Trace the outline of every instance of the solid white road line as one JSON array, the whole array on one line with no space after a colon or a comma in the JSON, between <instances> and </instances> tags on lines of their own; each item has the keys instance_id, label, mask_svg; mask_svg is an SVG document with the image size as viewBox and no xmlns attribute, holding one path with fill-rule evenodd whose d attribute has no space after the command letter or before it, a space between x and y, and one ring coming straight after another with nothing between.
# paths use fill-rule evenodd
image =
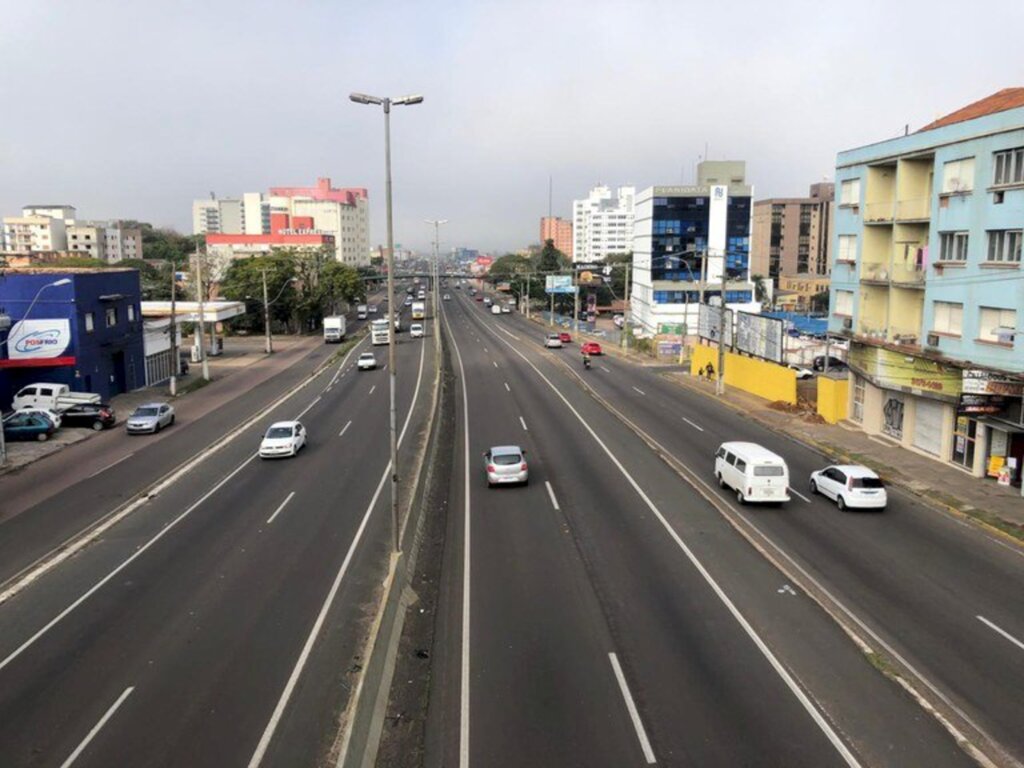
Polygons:
<instances>
[{"instance_id":1,"label":"solid white road line","mask_svg":"<svg viewBox=\"0 0 1024 768\"><path fill-rule=\"evenodd\" d=\"M524 431L528 431L528 429L526 425L525 420L520 415L519 419L521 423L522 427Z\"/></svg>"},{"instance_id":2,"label":"solid white road line","mask_svg":"<svg viewBox=\"0 0 1024 768\"><path fill-rule=\"evenodd\" d=\"M270 524L291 500L295 496L295 491L291 491L285 499L268 519L266 524Z\"/></svg>"},{"instance_id":3,"label":"solid white road line","mask_svg":"<svg viewBox=\"0 0 1024 768\"><path fill-rule=\"evenodd\" d=\"M310 410L321 400L322 396L317 396L311 403L296 416L296 420L301 418Z\"/></svg>"},{"instance_id":4,"label":"solid white road line","mask_svg":"<svg viewBox=\"0 0 1024 768\"><path fill-rule=\"evenodd\" d=\"M702 427L685 417L682 417L683 422L684 421L694 428L701 432L704 432L704 429Z\"/></svg>"},{"instance_id":5,"label":"solid white road line","mask_svg":"<svg viewBox=\"0 0 1024 768\"><path fill-rule=\"evenodd\" d=\"M511 391L509 386L507 382L504 382L504 385L507 391L509 392Z\"/></svg>"},{"instance_id":6,"label":"solid white road line","mask_svg":"<svg viewBox=\"0 0 1024 768\"><path fill-rule=\"evenodd\" d=\"M344 357L339 365L338 369L330 383L332 386L338 380L339 376L344 374L342 372L351 356L357 348L361 346L366 337L365 337L354 345Z\"/></svg>"},{"instance_id":7,"label":"solid white road line","mask_svg":"<svg viewBox=\"0 0 1024 768\"><path fill-rule=\"evenodd\" d=\"M1022 642L983 616L977 615L976 618L983 623L1023 650L1024 650L1024 642Z\"/></svg>"},{"instance_id":8,"label":"solid white road line","mask_svg":"<svg viewBox=\"0 0 1024 768\"><path fill-rule=\"evenodd\" d=\"M493 366L496 368L498 368L498 365L496 361L492 361Z\"/></svg>"},{"instance_id":9,"label":"solid white road line","mask_svg":"<svg viewBox=\"0 0 1024 768\"><path fill-rule=\"evenodd\" d=\"M377 385L373 385L369 391L368 395L372 395L375 390L376 386Z\"/></svg>"},{"instance_id":10,"label":"solid white road line","mask_svg":"<svg viewBox=\"0 0 1024 768\"><path fill-rule=\"evenodd\" d=\"M606 444L550 379L520 351L507 342L502 341L519 357L545 382L609 458L702 577L815 723L830 742L848 766L859 768L860 763L814 704L713 577L646 493Z\"/></svg>"},{"instance_id":11,"label":"solid white road line","mask_svg":"<svg viewBox=\"0 0 1024 768\"><path fill-rule=\"evenodd\" d=\"M360 542L378 499L391 471L390 460L382 473L381 478L342 563L293 669L257 746L248 764L249 768L255 768L260 765L286 707L302 673L317 639ZM419 370L413 395L407 415L396 443L401 446L415 408L422 379L425 346L422 346Z\"/></svg>"},{"instance_id":12,"label":"solid white road line","mask_svg":"<svg viewBox=\"0 0 1024 768\"><path fill-rule=\"evenodd\" d=\"M656 759L634 701L629 689L616 654L610 651L609 656L611 664L636 732L647 764L656 764Z\"/></svg>"},{"instance_id":13,"label":"solid white road line","mask_svg":"<svg viewBox=\"0 0 1024 768\"><path fill-rule=\"evenodd\" d=\"M90 731L85 738L64 762L60 768L69 768L87 747L107 722L121 705L133 691L135 687L127 687Z\"/></svg>"},{"instance_id":14,"label":"solid white road line","mask_svg":"<svg viewBox=\"0 0 1024 768\"><path fill-rule=\"evenodd\" d=\"M807 503L812 503L811 499L805 496L801 493L790 487L788 490L792 493L797 496L803 500Z\"/></svg>"},{"instance_id":15,"label":"solid white road line","mask_svg":"<svg viewBox=\"0 0 1024 768\"><path fill-rule=\"evenodd\" d=\"M553 508L557 511L560 510L560 507L555 496L553 489L549 481L545 481L545 485L547 489Z\"/></svg>"},{"instance_id":16,"label":"solid white road line","mask_svg":"<svg viewBox=\"0 0 1024 768\"><path fill-rule=\"evenodd\" d=\"M514 334L502 327L498 325L498 330L510 337L517 340L520 340L520 337Z\"/></svg>"},{"instance_id":17,"label":"solid white road line","mask_svg":"<svg viewBox=\"0 0 1024 768\"><path fill-rule=\"evenodd\" d=\"M339 433L339 437L343 436L347 429L351 426L352 422L350 419Z\"/></svg>"},{"instance_id":18,"label":"solid white road line","mask_svg":"<svg viewBox=\"0 0 1024 768\"><path fill-rule=\"evenodd\" d=\"M132 456L135 452L132 452L116 460L93 473L85 479L90 479L100 474L126 460Z\"/></svg>"},{"instance_id":19,"label":"solid white road line","mask_svg":"<svg viewBox=\"0 0 1024 768\"><path fill-rule=\"evenodd\" d=\"M641 390L635 386L630 387L635 391L639 393L640 395L645 396L645 393Z\"/></svg>"}]
</instances>

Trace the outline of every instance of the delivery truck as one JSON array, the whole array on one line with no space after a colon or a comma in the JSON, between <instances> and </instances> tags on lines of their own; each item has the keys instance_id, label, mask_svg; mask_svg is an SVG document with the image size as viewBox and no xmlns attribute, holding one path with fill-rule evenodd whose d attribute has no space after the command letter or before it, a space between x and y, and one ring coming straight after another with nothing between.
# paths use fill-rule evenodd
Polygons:
<instances>
[{"instance_id":1,"label":"delivery truck","mask_svg":"<svg viewBox=\"0 0 1024 768\"><path fill-rule=\"evenodd\" d=\"M328 316L323 319L323 331L325 343L338 343L344 341L346 333L346 317L339 315L335 316Z\"/></svg>"}]
</instances>

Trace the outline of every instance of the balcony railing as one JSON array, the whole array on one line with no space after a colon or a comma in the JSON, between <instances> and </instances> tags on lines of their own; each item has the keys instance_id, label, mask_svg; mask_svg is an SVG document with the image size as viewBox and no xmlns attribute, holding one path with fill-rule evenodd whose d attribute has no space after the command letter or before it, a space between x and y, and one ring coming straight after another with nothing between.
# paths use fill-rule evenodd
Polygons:
<instances>
[{"instance_id":1,"label":"balcony railing","mask_svg":"<svg viewBox=\"0 0 1024 768\"><path fill-rule=\"evenodd\" d=\"M930 216L930 198L921 198L901 200L897 202L896 211L896 217L900 220L913 220L928 219Z\"/></svg>"},{"instance_id":2,"label":"balcony railing","mask_svg":"<svg viewBox=\"0 0 1024 768\"><path fill-rule=\"evenodd\" d=\"M890 200L888 201L870 202L865 204L863 217L865 222L879 222L892 221L894 214L894 201Z\"/></svg>"},{"instance_id":3,"label":"balcony railing","mask_svg":"<svg viewBox=\"0 0 1024 768\"><path fill-rule=\"evenodd\" d=\"M891 273L888 265L882 264L863 264L861 270L860 278L862 281L883 282L889 282Z\"/></svg>"},{"instance_id":4,"label":"balcony railing","mask_svg":"<svg viewBox=\"0 0 1024 768\"><path fill-rule=\"evenodd\" d=\"M911 287L923 287L925 283L926 275L923 265L919 265L915 263L905 264L896 261L892 266L891 275L892 282Z\"/></svg>"}]
</instances>

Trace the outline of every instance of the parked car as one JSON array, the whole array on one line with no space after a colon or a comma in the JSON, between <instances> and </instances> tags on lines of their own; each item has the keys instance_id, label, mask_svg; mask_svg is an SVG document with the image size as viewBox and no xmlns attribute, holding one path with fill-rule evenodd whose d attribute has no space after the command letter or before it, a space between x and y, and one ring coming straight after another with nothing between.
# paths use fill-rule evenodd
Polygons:
<instances>
[{"instance_id":1,"label":"parked car","mask_svg":"<svg viewBox=\"0 0 1024 768\"><path fill-rule=\"evenodd\" d=\"M550 333L545 337L544 346L548 348L562 348L563 346L560 334L556 333Z\"/></svg>"},{"instance_id":2,"label":"parked car","mask_svg":"<svg viewBox=\"0 0 1024 768\"><path fill-rule=\"evenodd\" d=\"M63 425L71 427L90 427L97 431L112 427L116 424L116 412L109 404L98 403L100 404L89 403L72 406L62 413Z\"/></svg>"},{"instance_id":3,"label":"parked car","mask_svg":"<svg viewBox=\"0 0 1024 768\"><path fill-rule=\"evenodd\" d=\"M869 509L884 509L887 504L887 493L882 481L875 472L861 465L835 465L810 473L810 491L835 500L839 509L844 510L848 508Z\"/></svg>"},{"instance_id":4,"label":"parked car","mask_svg":"<svg viewBox=\"0 0 1024 768\"><path fill-rule=\"evenodd\" d=\"M507 446L496 446L491 448L483 454L488 487L500 484L528 484L529 477L528 466L525 456L527 452L518 446L511 445Z\"/></svg>"},{"instance_id":5,"label":"parked car","mask_svg":"<svg viewBox=\"0 0 1024 768\"><path fill-rule=\"evenodd\" d=\"M563 331L558 333L560 341L564 344L568 344L572 343L572 337L570 333Z\"/></svg>"},{"instance_id":6,"label":"parked car","mask_svg":"<svg viewBox=\"0 0 1024 768\"><path fill-rule=\"evenodd\" d=\"M289 456L295 456L306 444L307 439L305 427L299 421L284 421L271 424L260 443L259 452L260 458L269 458Z\"/></svg>"},{"instance_id":7,"label":"parked car","mask_svg":"<svg viewBox=\"0 0 1024 768\"><path fill-rule=\"evenodd\" d=\"M357 360L357 366L358 370L371 370L377 368L377 361L375 355L371 352L366 352L361 354Z\"/></svg>"},{"instance_id":8,"label":"parked car","mask_svg":"<svg viewBox=\"0 0 1024 768\"><path fill-rule=\"evenodd\" d=\"M797 380L809 379L813 378L815 372L805 367L794 364L788 364L787 367L795 372Z\"/></svg>"},{"instance_id":9,"label":"parked car","mask_svg":"<svg viewBox=\"0 0 1024 768\"><path fill-rule=\"evenodd\" d=\"M424 333L423 325L419 323L414 323L410 325L410 338L419 338L423 337Z\"/></svg>"},{"instance_id":10,"label":"parked car","mask_svg":"<svg viewBox=\"0 0 1024 768\"><path fill-rule=\"evenodd\" d=\"M791 500L788 494L789 482L788 468L784 459L758 444L747 442L727 442L720 445L716 453L714 472L720 487L735 490L739 503L756 502L783 502Z\"/></svg>"},{"instance_id":11,"label":"parked car","mask_svg":"<svg viewBox=\"0 0 1024 768\"><path fill-rule=\"evenodd\" d=\"M18 409L17 413L32 413L43 416L49 419L58 430L62 425L62 417L60 413L44 408L28 407Z\"/></svg>"},{"instance_id":12,"label":"parked car","mask_svg":"<svg viewBox=\"0 0 1024 768\"><path fill-rule=\"evenodd\" d=\"M842 360L833 356L829 356L828 359L829 360L828 365L830 370L844 370L847 368L847 364ZM813 370L816 372L821 372L825 370L825 356L821 355L814 358L812 365Z\"/></svg>"},{"instance_id":13,"label":"parked car","mask_svg":"<svg viewBox=\"0 0 1024 768\"><path fill-rule=\"evenodd\" d=\"M588 341L581 344L581 353L598 356L603 354L602 348L598 342Z\"/></svg>"},{"instance_id":14,"label":"parked car","mask_svg":"<svg viewBox=\"0 0 1024 768\"><path fill-rule=\"evenodd\" d=\"M3 419L3 432L5 440L11 441L20 440L32 440L45 441L58 430L51 420L37 412L20 412L16 411Z\"/></svg>"},{"instance_id":15,"label":"parked car","mask_svg":"<svg viewBox=\"0 0 1024 768\"><path fill-rule=\"evenodd\" d=\"M138 406L126 421L126 430L128 434L147 433L158 433L162 428L174 425L175 417L173 407L166 403L151 403Z\"/></svg>"},{"instance_id":16,"label":"parked car","mask_svg":"<svg viewBox=\"0 0 1024 768\"><path fill-rule=\"evenodd\" d=\"M502 304L500 310L502 314L511 314L512 310L511 306L507 304Z\"/></svg>"},{"instance_id":17,"label":"parked car","mask_svg":"<svg viewBox=\"0 0 1024 768\"><path fill-rule=\"evenodd\" d=\"M18 410L28 407L41 408L56 412L59 412L72 405L85 402L99 402L101 397L97 394L78 392L72 392L66 384L50 383L34 383L21 388L15 395L12 402L12 410Z\"/></svg>"}]
</instances>

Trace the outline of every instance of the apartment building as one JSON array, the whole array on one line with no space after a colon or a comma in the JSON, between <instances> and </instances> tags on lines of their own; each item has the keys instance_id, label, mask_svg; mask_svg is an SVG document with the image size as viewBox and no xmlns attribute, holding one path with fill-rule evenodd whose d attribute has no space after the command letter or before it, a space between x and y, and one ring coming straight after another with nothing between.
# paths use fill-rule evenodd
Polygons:
<instances>
[{"instance_id":1,"label":"apartment building","mask_svg":"<svg viewBox=\"0 0 1024 768\"><path fill-rule=\"evenodd\" d=\"M552 240L555 248L565 254L571 259L573 258L573 225L571 221L556 217L541 217L540 240L542 245L548 240Z\"/></svg>"},{"instance_id":2,"label":"apartment building","mask_svg":"<svg viewBox=\"0 0 1024 768\"><path fill-rule=\"evenodd\" d=\"M109 222L103 221L96 222L72 220L68 222L66 229L67 239L67 250L74 254L97 259L111 263L116 263L126 259L141 259L143 251L141 230L137 228L127 227L120 221Z\"/></svg>"},{"instance_id":3,"label":"apartment building","mask_svg":"<svg viewBox=\"0 0 1024 768\"><path fill-rule=\"evenodd\" d=\"M935 121L908 135L839 153L835 180L839 187L836 215L829 330L850 338L849 364L851 368L849 420L861 428L980 477L998 477L1019 484L1024 455L1024 342L1017 330L1024 310L1021 253L1024 225L1024 88L1008 88Z\"/></svg>"},{"instance_id":4,"label":"apartment building","mask_svg":"<svg viewBox=\"0 0 1024 768\"><path fill-rule=\"evenodd\" d=\"M781 276L813 275L828 276L831 268L830 236L834 225L834 183L811 184L808 196L803 198L771 198L754 202L751 250L751 273L772 279L778 288Z\"/></svg>"},{"instance_id":5,"label":"apartment building","mask_svg":"<svg viewBox=\"0 0 1024 768\"><path fill-rule=\"evenodd\" d=\"M5 250L14 253L27 253L61 251L67 250L67 227L65 219L34 212L43 208L27 207L21 216L3 217L4 244Z\"/></svg>"},{"instance_id":6,"label":"apartment building","mask_svg":"<svg viewBox=\"0 0 1024 768\"><path fill-rule=\"evenodd\" d=\"M749 257L752 187L745 181L745 163L741 161L705 161L698 165L698 184L694 186L655 186L642 190L637 197L632 249L633 255L631 306L632 319L648 333L658 334L665 325L685 325L689 335L696 332L700 304L721 302L723 274L726 282L724 302L729 308L744 311L759 311L750 277Z\"/></svg>"},{"instance_id":7,"label":"apartment building","mask_svg":"<svg viewBox=\"0 0 1024 768\"><path fill-rule=\"evenodd\" d=\"M573 235L572 259L578 262L603 261L607 255L628 252L632 249L635 195L635 188L631 186L620 186L614 193L606 185L599 185L590 190L587 199L574 200L572 225Z\"/></svg>"}]
</instances>

